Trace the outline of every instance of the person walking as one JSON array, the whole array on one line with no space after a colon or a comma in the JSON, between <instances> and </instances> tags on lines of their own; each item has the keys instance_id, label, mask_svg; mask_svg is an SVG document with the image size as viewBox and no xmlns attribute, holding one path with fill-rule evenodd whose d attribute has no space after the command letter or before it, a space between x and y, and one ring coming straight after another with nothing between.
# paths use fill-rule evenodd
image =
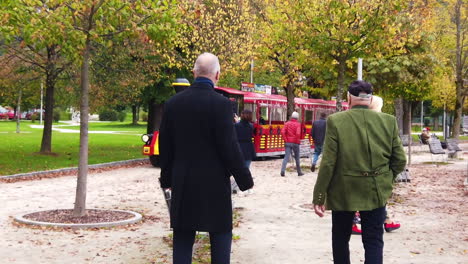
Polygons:
<instances>
[{"instance_id":1,"label":"person walking","mask_svg":"<svg viewBox=\"0 0 468 264\"><path fill-rule=\"evenodd\" d=\"M296 165L298 176L302 176L304 175L301 170L300 163L300 155L299 150L301 135L301 125L298 121L299 115L297 112L293 112L291 116L290 121L286 122L282 129L281 128L281 133L285 142L285 155L282 164L280 175L284 177L285 175L285 170L290 156L293 152L296 163Z\"/></svg>"},{"instance_id":2,"label":"person walking","mask_svg":"<svg viewBox=\"0 0 468 264\"><path fill-rule=\"evenodd\" d=\"M400 228L401 224L392 220L389 216L388 211L387 209L386 211L386 218L384 224L384 230L387 232L391 232ZM382 112L383 104L383 98L375 95L373 95L372 98L371 104L369 105L369 109L379 112Z\"/></svg>"},{"instance_id":3,"label":"person walking","mask_svg":"<svg viewBox=\"0 0 468 264\"><path fill-rule=\"evenodd\" d=\"M254 128L251 122L252 120L252 111L247 109L242 111L241 118L240 122L236 123L235 126L237 136L240 147L242 151L245 162L245 167L250 168L251 161L256 157L255 149L252 140Z\"/></svg>"},{"instance_id":4,"label":"person walking","mask_svg":"<svg viewBox=\"0 0 468 264\"><path fill-rule=\"evenodd\" d=\"M317 162L322 152L322 149L324 141L326 129L326 113L322 112L320 115L320 119L313 122L312 129L312 133L311 131L313 141L314 143L314 154L312 163L311 170L313 173L315 171Z\"/></svg>"},{"instance_id":5,"label":"person walking","mask_svg":"<svg viewBox=\"0 0 468 264\"><path fill-rule=\"evenodd\" d=\"M394 179L405 168L406 158L399 135L397 124L395 117L387 114L373 111L368 108L372 98L372 85L364 81L353 81L348 88L348 103L352 109L335 114L328 117L321 167L318 174L313 193L313 202L315 212L319 217L323 217L326 209L332 210L332 246L334 263L350 264L349 241L351 235L354 215L356 211L360 211L362 234L362 239L365 251L365 264L383 264L383 227L385 219L385 208L392 191Z\"/></svg>"},{"instance_id":6,"label":"person walking","mask_svg":"<svg viewBox=\"0 0 468 264\"><path fill-rule=\"evenodd\" d=\"M254 184L249 170L246 166L237 139L232 118L233 114L230 100L215 92L214 87L220 77L220 66L218 58L210 53L203 53L197 58L193 70L195 79L193 84L184 91L175 95L166 102L160 129L159 142L161 169L160 182L162 189L172 189L172 198L170 212L170 222L173 229L173 264L192 264L192 252L196 231L209 232L211 247L211 263L230 263L230 255L232 239L232 210L230 180L232 174L242 191L252 188ZM189 137L186 131L190 131Z\"/></svg>"}]
</instances>

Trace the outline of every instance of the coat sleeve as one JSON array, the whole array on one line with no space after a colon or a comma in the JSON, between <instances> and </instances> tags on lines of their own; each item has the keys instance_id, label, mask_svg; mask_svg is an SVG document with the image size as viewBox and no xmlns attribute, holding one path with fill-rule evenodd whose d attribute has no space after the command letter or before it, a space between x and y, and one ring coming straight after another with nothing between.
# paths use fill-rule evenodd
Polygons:
<instances>
[{"instance_id":1,"label":"coat sleeve","mask_svg":"<svg viewBox=\"0 0 468 264\"><path fill-rule=\"evenodd\" d=\"M393 124L394 129L393 130L392 149L392 153L390 159L389 166L393 173L393 177L394 181L395 179L399 173L401 173L404 169L406 165L406 155L403 148L401 140L399 136L398 126L395 118Z\"/></svg>"},{"instance_id":2,"label":"coat sleeve","mask_svg":"<svg viewBox=\"0 0 468 264\"><path fill-rule=\"evenodd\" d=\"M302 134L301 132L302 128L301 123L297 122L299 123L296 129L296 138L300 139L299 140L300 142L301 138L301 134Z\"/></svg>"},{"instance_id":3,"label":"coat sleeve","mask_svg":"<svg viewBox=\"0 0 468 264\"><path fill-rule=\"evenodd\" d=\"M325 138L325 141L323 147L323 155L316 183L315 184L313 195L313 204L317 205L321 205L325 204L327 192L330 183L333 177L334 173L335 167L338 151L338 137L337 130L331 118L327 123Z\"/></svg>"},{"instance_id":4,"label":"coat sleeve","mask_svg":"<svg viewBox=\"0 0 468 264\"><path fill-rule=\"evenodd\" d=\"M283 126L281 130L281 134L284 140L286 139L286 127L288 124L288 122L286 122Z\"/></svg>"},{"instance_id":5,"label":"coat sleeve","mask_svg":"<svg viewBox=\"0 0 468 264\"><path fill-rule=\"evenodd\" d=\"M317 128L316 130L316 122L313 122L311 132L311 136L315 144L316 138L316 136L315 136Z\"/></svg>"},{"instance_id":6,"label":"coat sleeve","mask_svg":"<svg viewBox=\"0 0 468 264\"><path fill-rule=\"evenodd\" d=\"M172 188L172 173L173 159L174 155L173 153L173 149L171 145L173 141L173 131L171 131L170 118L168 111L167 111L169 107L166 105L164 108L163 115L159 132L159 153L161 172L159 180L160 180L160 184L162 188Z\"/></svg>"},{"instance_id":7,"label":"coat sleeve","mask_svg":"<svg viewBox=\"0 0 468 264\"><path fill-rule=\"evenodd\" d=\"M254 183L249 169L245 166L245 162L238 142L233 122L232 121L232 109L229 102L223 100L221 105L216 107L215 128L215 137L217 152L220 156L225 168L233 175L241 191L244 191L253 187Z\"/></svg>"}]
</instances>

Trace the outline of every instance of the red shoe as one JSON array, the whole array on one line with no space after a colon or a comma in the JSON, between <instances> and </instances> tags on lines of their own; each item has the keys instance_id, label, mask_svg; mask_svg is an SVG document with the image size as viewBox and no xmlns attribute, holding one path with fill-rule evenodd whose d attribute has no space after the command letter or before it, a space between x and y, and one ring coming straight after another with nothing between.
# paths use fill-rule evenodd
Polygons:
<instances>
[{"instance_id":1,"label":"red shoe","mask_svg":"<svg viewBox=\"0 0 468 264\"><path fill-rule=\"evenodd\" d=\"M400 228L401 225L398 223L390 222L392 223L384 223L384 228L386 232L391 232L395 230Z\"/></svg>"},{"instance_id":2,"label":"red shoe","mask_svg":"<svg viewBox=\"0 0 468 264\"><path fill-rule=\"evenodd\" d=\"M362 232L357 225L353 225L352 228L352 234L359 235L361 235Z\"/></svg>"}]
</instances>

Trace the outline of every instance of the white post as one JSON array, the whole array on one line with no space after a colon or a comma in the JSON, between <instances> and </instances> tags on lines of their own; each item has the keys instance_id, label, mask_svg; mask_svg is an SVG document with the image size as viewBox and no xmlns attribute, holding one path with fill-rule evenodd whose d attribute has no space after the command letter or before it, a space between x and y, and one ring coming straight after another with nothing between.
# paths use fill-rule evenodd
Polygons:
<instances>
[{"instance_id":1,"label":"white post","mask_svg":"<svg viewBox=\"0 0 468 264\"><path fill-rule=\"evenodd\" d=\"M357 76L358 74L357 80L362 80L362 66L363 60L362 58L358 58L358 69Z\"/></svg>"},{"instance_id":2,"label":"white post","mask_svg":"<svg viewBox=\"0 0 468 264\"><path fill-rule=\"evenodd\" d=\"M41 80L41 90L40 105L40 125L42 125L43 115L43 84Z\"/></svg>"},{"instance_id":3,"label":"white post","mask_svg":"<svg viewBox=\"0 0 468 264\"><path fill-rule=\"evenodd\" d=\"M423 120L424 116L423 107L423 101L421 101L421 118L420 122L421 126L421 131L422 131L424 124Z\"/></svg>"},{"instance_id":4,"label":"white post","mask_svg":"<svg viewBox=\"0 0 468 264\"><path fill-rule=\"evenodd\" d=\"M251 66L250 77L250 83L253 83L253 71L254 65L254 61L252 58L251 62Z\"/></svg>"}]
</instances>

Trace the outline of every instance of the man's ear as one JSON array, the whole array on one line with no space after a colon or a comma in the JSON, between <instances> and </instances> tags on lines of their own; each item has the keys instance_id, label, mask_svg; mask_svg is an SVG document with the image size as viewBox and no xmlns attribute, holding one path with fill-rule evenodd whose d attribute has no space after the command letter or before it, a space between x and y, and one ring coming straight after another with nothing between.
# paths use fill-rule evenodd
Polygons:
<instances>
[{"instance_id":1,"label":"man's ear","mask_svg":"<svg viewBox=\"0 0 468 264\"><path fill-rule=\"evenodd\" d=\"M351 105L351 97L348 91L347 96L348 106Z\"/></svg>"},{"instance_id":2,"label":"man's ear","mask_svg":"<svg viewBox=\"0 0 468 264\"><path fill-rule=\"evenodd\" d=\"M220 73L218 70L215 75L216 84L219 80L220 74Z\"/></svg>"}]
</instances>

